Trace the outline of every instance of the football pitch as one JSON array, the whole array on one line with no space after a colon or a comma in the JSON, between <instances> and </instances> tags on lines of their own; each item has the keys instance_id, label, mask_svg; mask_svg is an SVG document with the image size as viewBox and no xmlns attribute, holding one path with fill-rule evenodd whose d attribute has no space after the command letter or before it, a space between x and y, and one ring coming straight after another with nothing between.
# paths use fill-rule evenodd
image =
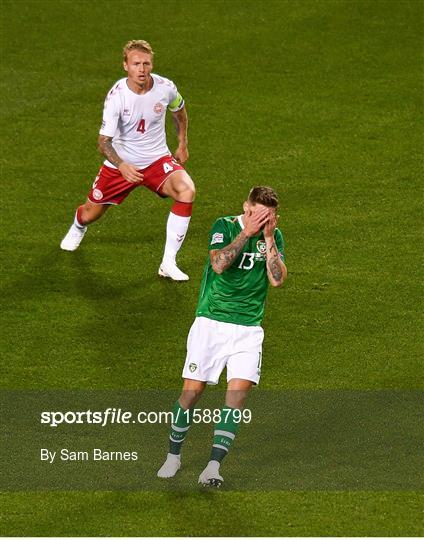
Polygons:
<instances>
[{"instance_id":1,"label":"football pitch","mask_svg":"<svg viewBox=\"0 0 424 540\"><path fill-rule=\"evenodd\" d=\"M270 403L289 403L293 392L318 413L308 418L302 404L288 431L281 430L281 444L291 437L292 482L254 485L245 468L247 489L224 488L214 492L194 488L159 490L152 484L149 489L4 489L0 484L0 534L14 536L423 536L423 424L415 420L413 405L397 409L395 398L387 415L381 395L422 397L423 327L422 323L423 33L424 4L420 0L132 1L2 0L2 197L2 330L0 388L8 390L164 391L164 411L172 405L167 396L178 396L188 330L192 322L207 249L208 230L217 217L238 214L252 185L272 185L281 197L279 226L284 232L289 278L282 288L270 290L266 306L263 372L257 396L272 394L266 414L271 427L294 412ZM175 284L157 278L170 203L141 188L90 227L78 252L61 252L58 245L71 224L75 208L83 202L102 162L96 146L104 98L113 83L122 77L121 48L130 39L147 39L155 52L154 71L173 80L185 99L189 118L189 160L186 167L196 184L197 196L190 229L177 261L190 276L189 283ZM366 426L373 441L373 424L395 435L388 474L398 461L408 465L407 475L373 478L372 461L362 466L348 447L334 469L319 466L311 441L317 445L346 429L343 401L356 404L368 394ZM279 465L290 456L273 452L277 437L271 432L257 434L254 477L261 477L261 461ZM247 428L223 464L223 474L243 461L250 442ZM339 412L319 422L321 397L337 391ZM166 450L166 429L161 447L149 446L152 470L159 466ZM32 433L25 423L19 433L23 448ZM171 121L167 137L171 151L177 145ZM1 468L12 467L3 453ZM365 435L358 427L352 438Z\"/></svg>"}]
</instances>

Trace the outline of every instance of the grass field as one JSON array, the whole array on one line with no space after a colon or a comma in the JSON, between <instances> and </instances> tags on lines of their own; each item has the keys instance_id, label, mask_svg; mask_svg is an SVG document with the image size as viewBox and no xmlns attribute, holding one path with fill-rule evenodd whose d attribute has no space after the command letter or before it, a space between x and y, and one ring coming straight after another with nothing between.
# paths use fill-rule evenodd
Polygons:
<instances>
[{"instance_id":1,"label":"grass field","mask_svg":"<svg viewBox=\"0 0 424 540\"><path fill-rule=\"evenodd\" d=\"M289 279L283 289L270 291L265 319L264 368L260 387L278 390L422 390L422 235L423 5L419 0L169 1L130 1L2 0L2 12L2 294L3 298L1 384L2 389L178 389L185 350L185 337L192 322L207 245L207 231L216 217L237 213L251 185L268 184L276 188L281 197L280 226L286 238ZM423 494L416 491L271 491L202 493L24 492L1 493L0 530L3 535L111 535L382 536L423 535L422 516ZM72 220L74 210L84 199L102 161L96 149L104 95L121 75L121 46L133 38L148 39L155 51L155 71L174 80L186 101L190 121L189 138L190 159L186 167L197 185L197 199L190 230L179 258L181 268L191 275L189 284L173 284L157 279L169 204L141 188L89 230L79 251L64 254L58 247ZM169 125L170 148L176 141Z\"/></svg>"}]
</instances>

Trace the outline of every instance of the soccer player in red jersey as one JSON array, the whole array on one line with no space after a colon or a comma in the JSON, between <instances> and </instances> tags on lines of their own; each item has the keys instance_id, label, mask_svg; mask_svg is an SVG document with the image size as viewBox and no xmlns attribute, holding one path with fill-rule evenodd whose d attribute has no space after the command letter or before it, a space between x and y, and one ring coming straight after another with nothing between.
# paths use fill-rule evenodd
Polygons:
<instances>
[{"instance_id":1,"label":"soccer player in red jersey","mask_svg":"<svg viewBox=\"0 0 424 540\"><path fill-rule=\"evenodd\" d=\"M119 205L136 186L144 186L161 197L171 197L174 201L168 218L166 230L166 242L162 261L158 274L176 281L185 281L190 278L176 266L176 256L183 242L189 225L195 193L194 183L182 165L188 160L187 133L188 120L184 101L173 82L152 72L154 54L150 45L144 40L132 40L125 45L123 66L128 75L115 83L105 99L103 120L98 139L99 150L106 158L89 193L87 201L76 210L74 222L61 243L61 249L72 252L78 248L89 224L99 219L111 205ZM165 120L167 109L171 112L176 127L179 144L173 156L166 143Z\"/></svg>"}]
</instances>

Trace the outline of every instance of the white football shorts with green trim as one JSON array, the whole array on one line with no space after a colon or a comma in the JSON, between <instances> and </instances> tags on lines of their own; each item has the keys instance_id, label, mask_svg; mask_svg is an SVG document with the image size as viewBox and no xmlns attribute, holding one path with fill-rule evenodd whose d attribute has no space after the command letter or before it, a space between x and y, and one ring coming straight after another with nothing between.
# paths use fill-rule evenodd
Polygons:
<instances>
[{"instance_id":1,"label":"white football shorts with green trim","mask_svg":"<svg viewBox=\"0 0 424 540\"><path fill-rule=\"evenodd\" d=\"M262 327L258 326L246 326L213 320L205 317L196 317L188 335L187 344L187 354L183 370L182 377L206 382L210 384L217 384L223 369L227 366L227 382L234 378L249 380L256 384L259 383L261 371L262 349L264 334Z\"/></svg>"}]
</instances>

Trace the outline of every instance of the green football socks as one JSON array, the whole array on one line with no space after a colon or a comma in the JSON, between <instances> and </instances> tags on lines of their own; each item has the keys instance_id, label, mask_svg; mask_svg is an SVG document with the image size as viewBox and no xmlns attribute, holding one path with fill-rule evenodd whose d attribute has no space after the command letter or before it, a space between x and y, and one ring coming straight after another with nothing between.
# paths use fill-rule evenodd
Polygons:
<instances>
[{"instance_id":1,"label":"green football socks","mask_svg":"<svg viewBox=\"0 0 424 540\"><path fill-rule=\"evenodd\" d=\"M234 439L240 424L241 412L240 410L225 406L221 409L220 420L219 422L215 424L213 443L210 459L221 463L228 452ZM238 413L235 415L235 410Z\"/></svg>"},{"instance_id":2,"label":"green football socks","mask_svg":"<svg viewBox=\"0 0 424 540\"><path fill-rule=\"evenodd\" d=\"M171 423L169 454L179 455L181 451L181 447L186 437L192 421L192 412L190 409L186 410L181 407L177 399L172 411L173 415L172 425Z\"/></svg>"}]
</instances>

